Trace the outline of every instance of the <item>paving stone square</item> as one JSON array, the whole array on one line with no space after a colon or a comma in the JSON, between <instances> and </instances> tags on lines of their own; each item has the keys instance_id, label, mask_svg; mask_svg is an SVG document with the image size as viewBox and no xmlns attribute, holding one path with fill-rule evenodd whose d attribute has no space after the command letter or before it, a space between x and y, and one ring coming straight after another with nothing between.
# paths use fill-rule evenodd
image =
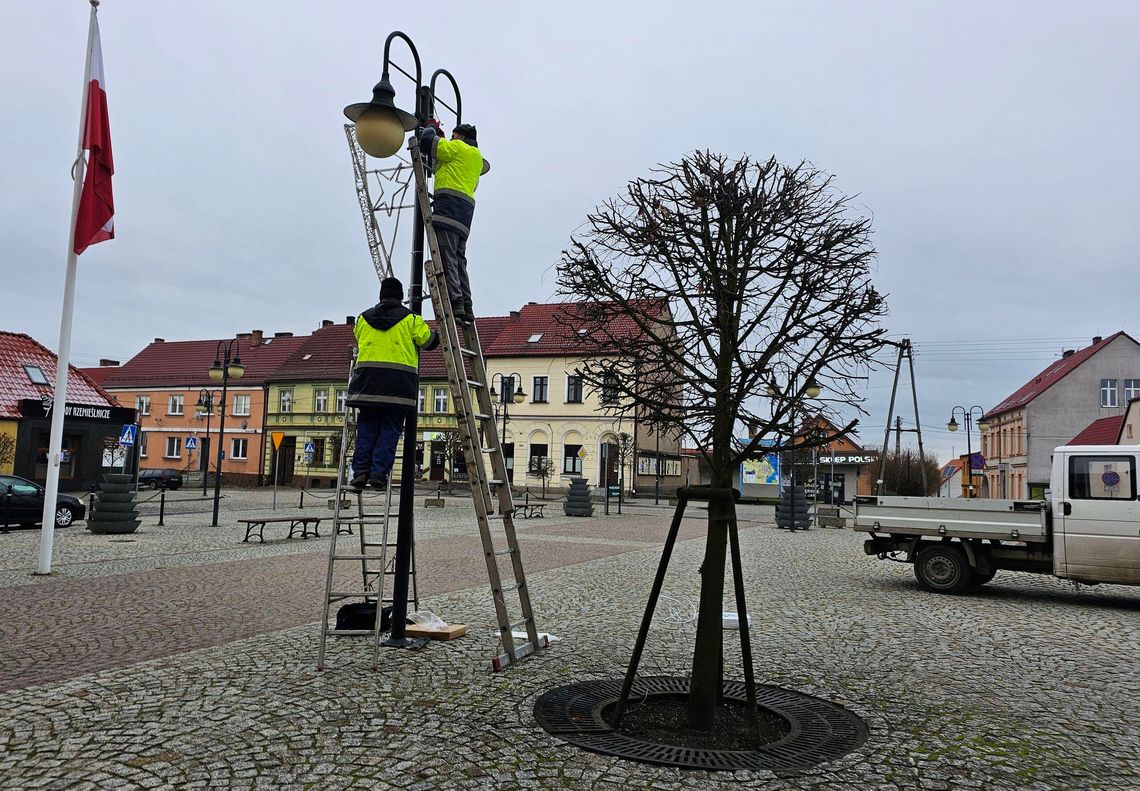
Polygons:
<instances>
[{"instance_id":1,"label":"paving stone square","mask_svg":"<svg viewBox=\"0 0 1140 791\"><path fill-rule=\"evenodd\" d=\"M471 507L457 494L444 508L417 511L422 606L469 627L467 637L414 652L383 649L376 669L364 640L334 640L324 673L315 669L328 538L243 544L235 519L264 511L264 492L233 493L217 529L187 504L158 528L150 515L129 544L71 529L59 535L56 576L31 578L37 534L17 531L0 538L0 788L101 788L708 789L1140 789L1140 591L1122 587L1076 588L1052 578L1004 572L973 597L943 597L919 590L909 567L863 556L860 536L848 530L779 531L766 507L741 507L741 539L758 679L841 703L866 720L871 736L858 751L834 762L799 772L704 773L643 765L579 751L541 731L531 714L538 695L573 680L618 677L627 662L671 512L632 503L623 516L519 520L519 534L539 625L559 638L546 653L496 675L487 662L496 647L493 615ZM684 675L692 657L704 512L695 510L683 529L641 670L645 674ZM727 676L741 678L737 633L726 631Z\"/></svg>"}]
</instances>

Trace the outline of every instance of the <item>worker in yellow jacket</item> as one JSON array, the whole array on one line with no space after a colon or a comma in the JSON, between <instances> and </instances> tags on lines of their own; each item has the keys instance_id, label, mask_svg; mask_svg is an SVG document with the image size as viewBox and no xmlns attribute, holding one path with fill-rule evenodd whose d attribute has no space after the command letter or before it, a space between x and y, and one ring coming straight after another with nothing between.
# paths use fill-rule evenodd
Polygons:
<instances>
[{"instance_id":1,"label":"worker in yellow jacket","mask_svg":"<svg viewBox=\"0 0 1140 791\"><path fill-rule=\"evenodd\" d=\"M421 134L421 150L436 162L434 181L434 197L432 218L445 268L451 303L456 319L460 321L474 321L470 284L467 271L466 244L470 231L475 205L474 195L480 177L484 172L485 162L477 143L477 129L471 124L456 125L450 140L443 138L436 122L427 126Z\"/></svg>"},{"instance_id":2,"label":"worker in yellow jacket","mask_svg":"<svg viewBox=\"0 0 1140 791\"><path fill-rule=\"evenodd\" d=\"M358 316L354 329L357 346L357 362L349 387L347 405L358 409L356 443L352 464L351 490L361 491L366 483L376 488L385 488L394 462L396 448L408 414L417 408L419 351L433 349L439 344L438 336L419 315L413 313L403 305L403 286L397 278L386 278L381 283L379 303Z\"/></svg>"}]
</instances>

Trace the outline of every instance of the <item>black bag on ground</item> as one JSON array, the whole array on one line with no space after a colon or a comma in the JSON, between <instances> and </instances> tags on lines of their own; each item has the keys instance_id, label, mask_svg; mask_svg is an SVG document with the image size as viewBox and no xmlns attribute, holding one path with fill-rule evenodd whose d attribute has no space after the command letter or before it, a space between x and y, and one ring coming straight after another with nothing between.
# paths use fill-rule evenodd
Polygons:
<instances>
[{"instance_id":1,"label":"black bag on ground","mask_svg":"<svg viewBox=\"0 0 1140 791\"><path fill-rule=\"evenodd\" d=\"M336 630L373 630L375 623L377 604L373 601L366 601L346 604L339 608L336 615ZM384 607L381 612L381 631L386 633L390 628L392 607Z\"/></svg>"}]
</instances>

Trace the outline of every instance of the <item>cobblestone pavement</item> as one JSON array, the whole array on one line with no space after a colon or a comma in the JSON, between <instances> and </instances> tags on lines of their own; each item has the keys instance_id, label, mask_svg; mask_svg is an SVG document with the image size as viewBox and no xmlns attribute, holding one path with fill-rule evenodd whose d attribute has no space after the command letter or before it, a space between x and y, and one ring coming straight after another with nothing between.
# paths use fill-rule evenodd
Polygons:
<instances>
[{"instance_id":1,"label":"cobblestone pavement","mask_svg":"<svg viewBox=\"0 0 1140 791\"><path fill-rule=\"evenodd\" d=\"M862 556L859 537L846 530L789 534L761 525L741 532L760 679L844 704L868 721L871 739L853 755L805 772L685 773L581 752L542 732L533 721L532 708L541 692L572 680L618 676L627 660L656 561L667 516L663 511L638 530L631 515L604 531L605 519L534 525L523 547L530 560L548 546L557 565L531 575L532 596L543 627L561 638L549 651L501 674L490 673L487 659L494 649L493 616L484 584L432 596L425 605L450 621L468 623L469 636L412 653L385 649L375 671L362 641L337 641L330 650L329 671L314 671L318 625L312 623L0 694L0 787L5 788L592 788L715 789L730 785L760 789L1140 789L1140 672L1140 591L1119 587L1076 589L1050 578L1004 572L974 597L942 597L920 591L908 568ZM666 585L667 599L649 640L643 673L683 674L692 653L694 626L685 616L695 607L702 545L696 524L687 524ZM738 642L726 632L727 675L740 677ZM27 585L47 602L58 585L81 584L78 578ZM566 566L562 553L588 547L594 557ZM440 535L439 549L457 553L462 535ZM301 557L264 558L256 562L301 562ZM99 588L131 573L97 580Z\"/></svg>"}]
</instances>

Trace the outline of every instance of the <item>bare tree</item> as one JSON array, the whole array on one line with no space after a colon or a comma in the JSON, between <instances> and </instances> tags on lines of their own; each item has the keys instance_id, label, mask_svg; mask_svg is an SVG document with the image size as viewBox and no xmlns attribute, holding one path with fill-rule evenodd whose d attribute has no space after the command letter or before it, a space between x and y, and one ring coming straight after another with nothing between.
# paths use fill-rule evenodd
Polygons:
<instances>
[{"instance_id":1,"label":"bare tree","mask_svg":"<svg viewBox=\"0 0 1140 791\"><path fill-rule=\"evenodd\" d=\"M0 433L0 467L4 467L13 463L15 458L15 449L16 441L14 436L6 433Z\"/></svg>"},{"instance_id":2,"label":"bare tree","mask_svg":"<svg viewBox=\"0 0 1140 791\"><path fill-rule=\"evenodd\" d=\"M937 494L941 483L941 470L937 458L928 453L923 458L916 450L906 449L897 453L893 451L887 452L884 467L883 482L880 488L881 493L888 495L913 496L932 496ZM925 485L922 468L925 464Z\"/></svg>"},{"instance_id":3,"label":"bare tree","mask_svg":"<svg viewBox=\"0 0 1140 791\"><path fill-rule=\"evenodd\" d=\"M451 431L443 433L443 453L445 461L447 489L449 493L453 491L454 477L454 471L458 461L464 457L464 445L458 431Z\"/></svg>"},{"instance_id":4,"label":"bare tree","mask_svg":"<svg viewBox=\"0 0 1140 791\"><path fill-rule=\"evenodd\" d=\"M560 321L573 326L589 350L578 369L587 385L617 393L608 410L616 414L636 413L645 425L687 436L709 462L714 490L731 488L734 470L769 436L783 437L785 450L826 444L853 430L857 422L838 423L838 408L860 408L852 379L867 368L885 341L877 320L886 314L884 298L871 286L870 267L874 257L869 219L852 212L851 199L838 191L832 177L803 162L793 166L701 151L654 170L652 176L631 181L624 194L597 207L563 253L558 269L561 293L580 302L566 310ZM689 705L689 724L707 730L713 726L721 665L721 618L728 522L736 519L731 498L711 500ZM817 385L824 390L809 411L820 412L842 427L809 439L795 436L794 421L807 412L804 394ZM732 442L738 421L758 427L749 443ZM614 357L614 348L636 352Z\"/></svg>"},{"instance_id":5,"label":"bare tree","mask_svg":"<svg viewBox=\"0 0 1140 791\"><path fill-rule=\"evenodd\" d=\"M542 498L545 499L547 483L553 472L553 463L549 457L541 457L535 456L530 458L527 469L527 476L541 478L542 486Z\"/></svg>"}]
</instances>

